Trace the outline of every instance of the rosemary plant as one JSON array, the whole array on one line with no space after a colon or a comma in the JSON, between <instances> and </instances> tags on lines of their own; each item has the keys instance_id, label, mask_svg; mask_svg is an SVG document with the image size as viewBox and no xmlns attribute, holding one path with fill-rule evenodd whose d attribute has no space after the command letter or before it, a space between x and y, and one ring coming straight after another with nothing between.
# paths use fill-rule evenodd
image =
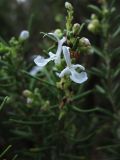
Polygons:
<instances>
[{"instance_id":1,"label":"rosemary plant","mask_svg":"<svg viewBox=\"0 0 120 160\"><path fill-rule=\"evenodd\" d=\"M89 20L86 20L86 23L76 23L74 17L75 10L73 5L69 2L65 2L66 16L64 28L59 28L49 32L50 33L41 32L43 42L42 43L42 52L38 53L32 53L33 55L28 58L30 45L31 32L27 30L23 30L18 37L13 37L7 42L1 38L0 39L0 111L0 159L21 160L78 160L108 160L119 160L120 154L119 150L120 132L119 118L120 112L120 104L119 100L120 92L120 86L119 79L120 69L119 60L120 48L117 43L120 32L120 16L117 15L118 11L116 10L114 1L111 2L107 0L99 0L96 5L91 4L89 7L93 12Z\"/></svg>"}]
</instances>

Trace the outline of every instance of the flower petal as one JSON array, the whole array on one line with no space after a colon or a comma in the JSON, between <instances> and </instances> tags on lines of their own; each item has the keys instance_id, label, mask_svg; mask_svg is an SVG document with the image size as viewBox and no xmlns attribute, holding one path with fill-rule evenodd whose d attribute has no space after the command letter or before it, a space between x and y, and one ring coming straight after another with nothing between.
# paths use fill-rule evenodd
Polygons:
<instances>
[{"instance_id":1,"label":"flower petal","mask_svg":"<svg viewBox=\"0 0 120 160\"><path fill-rule=\"evenodd\" d=\"M58 35L55 33L49 33L43 36L49 35L53 36L58 43L58 47L56 53L55 64L60 64L61 60L61 56L62 48L63 43L66 41L66 37L64 37L61 39L59 39Z\"/></svg>"},{"instance_id":2,"label":"flower petal","mask_svg":"<svg viewBox=\"0 0 120 160\"><path fill-rule=\"evenodd\" d=\"M76 65L72 65L72 68L76 69L79 68L82 70L86 70L85 69L82 65L78 64L74 64Z\"/></svg>"},{"instance_id":3,"label":"flower petal","mask_svg":"<svg viewBox=\"0 0 120 160\"><path fill-rule=\"evenodd\" d=\"M63 51L64 57L68 67L71 67L71 61L70 54L69 47L64 46L62 47Z\"/></svg>"},{"instance_id":4,"label":"flower petal","mask_svg":"<svg viewBox=\"0 0 120 160\"><path fill-rule=\"evenodd\" d=\"M61 60L62 45L60 44L58 44L58 48L56 54L55 64L60 64Z\"/></svg>"},{"instance_id":5,"label":"flower petal","mask_svg":"<svg viewBox=\"0 0 120 160\"><path fill-rule=\"evenodd\" d=\"M66 41L66 37L63 37L62 39L58 41L58 46L56 54L55 64L60 64L61 60L61 56L62 48L63 43Z\"/></svg>"},{"instance_id":6,"label":"flower petal","mask_svg":"<svg viewBox=\"0 0 120 160\"><path fill-rule=\"evenodd\" d=\"M78 73L77 71L73 70L71 70L71 72L70 79L75 82L80 84L84 82L88 79L87 74L88 73L84 72Z\"/></svg>"},{"instance_id":7,"label":"flower petal","mask_svg":"<svg viewBox=\"0 0 120 160\"><path fill-rule=\"evenodd\" d=\"M56 55L51 52L48 53L50 57L46 59L45 58L41 56L37 56L34 60L34 62L35 62L37 66L43 67L50 61L55 60L56 56Z\"/></svg>"},{"instance_id":8,"label":"flower petal","mask_svg":"<svg viewBox=\"0 0 120 160\"><path fill-rule=\"evenodd\" d=\"M34 62L35 62L37 66L44 67L50 60L50 58L46 59L45 58L41 56L37 56L34 60Z\"/></svg>"},{"instance_id":9,"label":"flower petal","mask_svg":"<svg viewBox=\"0 0 120 160\"><path fill-rule=\"evenodd\" d=\"M37 73L43 69L43 67L39 66L34 66L29 73L30 75L35 76Z\"/></svg>"},{"instance_id":10,"label":"flower petal","mask_svg":"<svg viewBox=\"0 0 120 160\"><path fill-rule=\"evenodd\" d=\"M65 76L66 75L70 74L70 71L68 67L67 66L64 70L63 69L59 75L60 78Z\"/></svg>"},{"instance_id":11,"label":"flower petal","mask_svg":"<svg viewBox=\"0 0 120 160\"><path fill-rule=\"evenodd\" d=\"M65 38L67 37L63 37L60 41L63 46L63 43L65 43L67 39Z\"/></svg>"},{"instance_id":12,"label":"flower petal","mask_svg":"<svg viewBox=\"0 0 120 160\"><path fill-rule=\"evenodd\" d=\"M51 60L55 60L56 56L54 53L50 52L48 53L49 55Z\"/></svg>"}]
</instances>

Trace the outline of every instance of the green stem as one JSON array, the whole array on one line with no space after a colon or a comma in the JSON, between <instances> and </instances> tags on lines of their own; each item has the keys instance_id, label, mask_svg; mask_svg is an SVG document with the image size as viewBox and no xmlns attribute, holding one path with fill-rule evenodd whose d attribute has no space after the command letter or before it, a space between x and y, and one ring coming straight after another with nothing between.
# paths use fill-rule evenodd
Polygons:
<instances>
[{"instance_id":1,"label":"green stem","mask_svg":"<svg viewBox=\"0 0 120 160\"><path fill-rule=\"evenodd\" d=\"M104 61L105 59L106 71L106 75L107 73L106 77L107 91L108 99L112 107L114 112L116 112L116 107L114 99L114 95L112 93L112 87L113 79L111 73L111 58L109 54L109 37L110 39L109 27L107 26L110 26L110 21L108 21L108 17L103 17L102 23L103 27L102 28L103 32L102 30L103 36L103 44L102 42L103 48L102 46L103 50L103 52L105 57ZM102 7L107 9L107 10L109 9L106 3L104 4L103 4L104 6Z\"/></svg>"}]
</instances>

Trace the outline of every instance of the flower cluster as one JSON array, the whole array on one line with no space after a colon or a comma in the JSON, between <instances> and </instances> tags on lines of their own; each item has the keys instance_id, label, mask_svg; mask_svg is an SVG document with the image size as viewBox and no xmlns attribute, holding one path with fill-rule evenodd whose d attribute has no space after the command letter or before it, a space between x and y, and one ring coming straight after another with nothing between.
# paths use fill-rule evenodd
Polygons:
<instances>
[{"instance_id":1,"label":"flower cluster","mask_svg":"<svg viewBox=\"0 0 120 160\"><path fill-rule=\"evenodd\" d=\"M48 35L50 35L54 37L57 41L58 44L56 54L51 52L48 53L49 57L45 59L43 56L37 56L34 60L35 64L39 67L43 67L47 65L50 61L54 61L55 64L60 64L61 62L62 53L63 53L65 61L66 61L66 65L68 65L59 73L56 74L60 77L60 78L65 76L69 76L69 77L73 82L78 83L80 84L84 82L88 79L87 74L85 71L85 69L82 65L78 64L72 64L71 62L70 53L70 49L69 47L64 45L64 44L67 40L67 38L63 36L62 40L61 38L60 40L58 36L56 33L48 33ZM78 70L79 68L80 72Z\"/></svg>"}]
</instances>

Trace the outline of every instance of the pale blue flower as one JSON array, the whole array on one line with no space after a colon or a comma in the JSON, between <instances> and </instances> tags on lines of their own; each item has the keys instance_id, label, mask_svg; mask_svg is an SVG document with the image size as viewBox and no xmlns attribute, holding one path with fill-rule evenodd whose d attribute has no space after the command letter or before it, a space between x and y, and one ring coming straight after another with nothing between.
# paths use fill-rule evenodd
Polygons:
<instances>
[{"instance_id":1,"label":"pale blue flower","mask_svg":"<svg viewBox=\"0 0 120 160\"><path fill-rule=\"evenodd\" d=\"M40 71L44 68L39 66L35 66L30 70L29 74L33 76L34 76Z\"/></svg>"},{"instance_id":2,"label":"pale blue flower","mask_svg":"<svg viewBox=\"0 0 120 160\"><path fill-rule=\"evenodd\" d=\"M57 41L58 42L58 46L57 49L56 54L55 54L51 52L47 53L49 54L49 58L46 58L46 59L42 56L38 56L34 59L34 63L35 62L37 66L41 66L42 67L46 65L47 65L48 62L53 61L56 63L54 64L60 64L61 60L62 45L63 45L66 40L66 37L64 37L61 39L58 38L57 34L53 33L48 33L48 35L52 35Z\"/></svg>"},{"instance_id":3,"label":"pale blue flower","mask_svg":"<svg viewBox=\"0 0 120 160\"><path fill-rule=\"evenodd\" d=\"M64 46L62 47L65 60L67 64L67 67L64 69L62 71L59 75L59 77L64 77L65 75L69 75L71 80L75 82L80 84L84 82L88 79L87 74L85 71L85 69L82 65L78 64L73 64L71 63L70 54L69 47ZM81 71L80 73L77 71L78 67Z\"/></svg>"},{"instance_id":4,"label":"pale blue flower","mask_svg":"<svg viewBox=\"0 0 120 160\"><path fill-rule=\"evenodd\" d=\"M23 30L20 34L19 39L24 40L28 39L29 37L29 31L25 30Z\"/></svg>"}]
</instances>

